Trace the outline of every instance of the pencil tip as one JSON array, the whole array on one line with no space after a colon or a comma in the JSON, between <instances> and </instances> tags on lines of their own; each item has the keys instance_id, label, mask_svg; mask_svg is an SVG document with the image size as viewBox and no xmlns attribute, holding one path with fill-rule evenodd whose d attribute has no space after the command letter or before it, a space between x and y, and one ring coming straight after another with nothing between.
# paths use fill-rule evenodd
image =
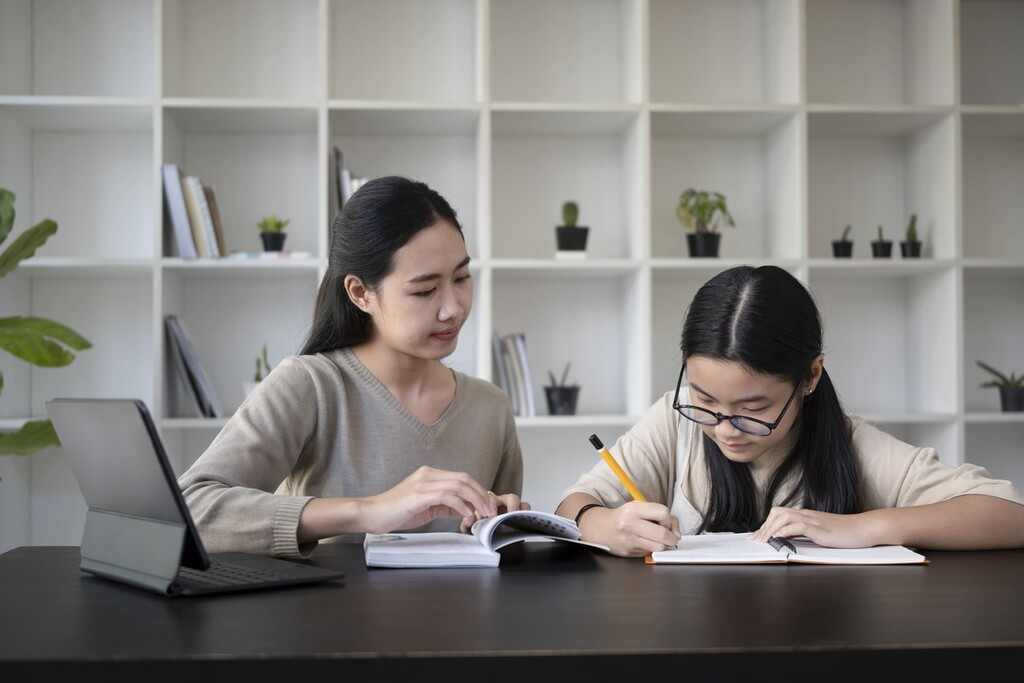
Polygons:
<instances>
[{"instance_id":1,"label":"pencil tip","mask_svg":"<svg viewBox=\"0 0 1024 683\"><path fill-rule=\"evenodd\" d=\"M592 443L594 447L599 450L604 448L603 444L596 434L592 434L589 438L590 442Z\"/></svg>"}]
</instances>

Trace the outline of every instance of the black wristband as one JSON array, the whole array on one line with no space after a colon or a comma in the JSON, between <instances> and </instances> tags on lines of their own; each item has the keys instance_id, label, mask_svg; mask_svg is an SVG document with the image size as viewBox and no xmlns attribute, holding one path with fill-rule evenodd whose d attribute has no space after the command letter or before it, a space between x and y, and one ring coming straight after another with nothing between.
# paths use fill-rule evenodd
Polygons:
<instances>
[{"instance_id":1,"label":"black wristband","mask_svg":"<svg viewBox=\"0 0 1024 683\"><path fill-rule=\"evenodd\" d=\"M600 503L588 503L580 508L580 509L575 517L575 523L577 527L584 513L593 508L598 507L606 507Z\"/></svg>"}]
</instances>

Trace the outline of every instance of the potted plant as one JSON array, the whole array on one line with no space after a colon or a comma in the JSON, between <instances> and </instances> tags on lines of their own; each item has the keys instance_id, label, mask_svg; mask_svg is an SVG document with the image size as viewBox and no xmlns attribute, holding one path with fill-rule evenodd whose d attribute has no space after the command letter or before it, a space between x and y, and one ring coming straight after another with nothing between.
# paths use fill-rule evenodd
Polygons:
<instances>
[{"instance_id":1,"label":"potted plant","mask_svg":"<svg viewBox=\"0 0 1024 683\"><path fill-rule=\"evenodd\" d=\"M576 414L576 406L580 388L577 384L567 385L567 378L571 363L567 363L559 380L550 370L548 371L549 385L544 387L548 407L549 415L572 415Z\"/></svg>"},{"instance_id":2,"label":"potted plant","mask_svg":"<svg viewBox=\"0 0 1024 683\"><path fill-rule=\"evenodd\" d=\"M273 214L262 217L258 224L265 252L266 251L282 251L287 234L284 229L290 221L289 219L282 219Z\"/></svg>"},{"instance_id":3,"label":"potted plant","mask_svg":"<svg viewBox=\"0 0 1024 683\"><path fill-rule=\"evenodd\" d=\"M723 223L735 228L735 223L728 209L726 197L719 192L699 190L692 188L682 191L676 206L676 217L683 227L693 231L687 235L688 248L691 257L718 257L721 234L718 230Z\"/></svg>"},{"instance_id":4,"label":"potted plant","mask_svg":"<svg viewBox=\"0 0 1024 683\"><path fill-rule=\"evenodd\" d=\"M912 213L906 230L904 240L900 242L901 254L902 258L916 258L921 256L921 250L922 244L918 237L916 226L917 217L916 213Z\"/></svg>"},{"instance_id":5,"label":"potted plant","mask_svg":"<svg viewBox=\"0 0 1024 683\"><path fill-rule=\"evenodd\" d=\"M0 318L0 348L37 367L59 367L69 365L76 358L73 352L91 348L91 343L72 329L52 320L39 317L12 316ZM28 420L16 431L0 430L0 454L27 455L47 447L59 446L60 442L50 420ZM57 225L53 220L45 219L21 233L0 255L0 278L13 271L22 260L33 256L36 250L57 232ZM8 237L13 227L15 216L14 193L0 187L0 244ZM3 387L3 377L0 373L0 391Z\"/></svg>"},{"instance_id":6,"label":"potted plant","mask_svg":"<svg viewBox=\"0 0 1024 683\"><path fill-rule=\"evenodd\" d=\"M833 240L832 243L833 256L839 258L848 258L852 256L853 242L849 239L849 235L852 228L852 224L847 224L843 231L839 240Z\"/></svg>"},{"instance_id":7,"label":"potted plant","mask_svg":"<svg viewBox=\"0 0 1024 683\"><path fill-rule=\"evenodd\" d=\"M1001 408L1003 412L1024 412L1024 374L1019 375L1012 372L1008 375L998 370L992 366L980 360L976 360L977 365L992 375L994 379L982 383L978 386L985 388L999 388Z\"/></svg>"},{"instance_id":8,"label":"potted plant","mask_svg":"<svg viewBox=\"0 0 1024 683\"><path fill-rule=\"evenodd\" d=\"M243 382L244 393L247 395L253 391L262 380L271 370L268 359L267 345L263 344L260 352L255 359L255 371L251 380Z\"/></svg>"},{"instance_id":9,"label":"potted plant","mask_svg":"<svg viewBox=\"0 0 1024 683\"><path fill-rule=\"evenodd\" d=\"M883 226L879 224L877 231L877 239L871 242L872 253L874 258L887 258L891 257L893 242L885 239L884 235Z\"/></svg>"},{"instance_id":10,"label":"potted plant","mask_svg":"<svg viewBox=\"0 0 1024 683\"><path fill-rule=\"evenodd\" d=\"M584 258L589 230L587 226L578 226L579 208L577 202L569 200L564 202L561 209L562 215L562 225L556 226L556 258Z\"/></svg>"}]
</instances>

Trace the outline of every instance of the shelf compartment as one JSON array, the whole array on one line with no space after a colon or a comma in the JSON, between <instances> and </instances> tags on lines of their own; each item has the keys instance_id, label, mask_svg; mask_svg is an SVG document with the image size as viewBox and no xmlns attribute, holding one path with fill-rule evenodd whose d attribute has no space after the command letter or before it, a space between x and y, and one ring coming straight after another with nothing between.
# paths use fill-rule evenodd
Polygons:
<instances>
[{"instance_id":1,"label":"shelf compartment","mask_svg":"<svg viewBox=\"0 0 1024 683\"><path fill-rule=\"evenodd\" d=\"M958 319L956 307L949 304L957 299L957 273L955 268L909 272L898 270L889 273L876 269L862 273L825 267L810 268L808 283L822 314L825 338L825 365L841 398L852 413L955 413L958 409L957 375Z\"/></svg>"},{"instance_id":2,"label":"shelf compartment","mask_svg":"<svg viewBox=\"0 0 1024 683\"><path fill-rule=\"evenodd\" d=\"M76 358L69 365L58 368L38 368L4 354L0 367L5 376L4 402L23 416L46 416L45 402L55 397L109 397L128 396L147 399L154 394L155 368L151 322L153 315L152 276L150 271L112 269L105 273L96 271L86 274L77 269L64 272L47 272L43 278L24 274L20 268L4 279L5 296L9 291L13 296L0 311L0 315L30 315L51 319L69 327L91 342L91 348L73 352Z\"/></svg>"},{"instance_id":3,"label":"shelf compartment","mask_svg":"<svg viewBox=\"0 0 1024 683\"><path fill-rule=\"evenodd\" d=\"M97 97L152 97L157 93L154 81L153 18L152 3L133 0L5 0L0 6L0 95L74 96Z\"/></svg>"},{"instance_id":4,"label":"shelf compartment","mask_svg":"<svg viewBox=\"0 0 1024 683\"><path fill-rule=\"evenodd\" d=\"M263 251L257 224L263 215L274 214L288 219L286 249L294 251L307 251L318 255L321 235L328 228L322 224L317 208L320 204L319 183L319 159L316 110L306 108L170 107L163 110L163 132L162 149L164 162L178 163L182 175L195 175L214 189L222 221L227 251ZM172 226L165 220L165 245L171 245Z\"/></svg>"},{"instance_id":5,"label":"shelf compartment","mask_svg":"<svg viewBox=\"0 0 1024 683\"><path fill-rule=\"evenodd\" d=\"M975 364L978 359L1006 373L1024 374L1024 299L1021 295L1024 290L1024 268L1001 270L970 268L964 271L963 284L964 328L964 362L965 410L969 412L1000 411L1000 402L998 388L980 388L980 384L994 378Z\"/></svg>"},{"instance_id":6,"label":"shelf compartment","mask_svg":"<svg viewBox=\"0 0 1024 683\"><path fill-rule=\"evenodd\" d=\"M261 0L257 3L246 0L164 0L163 4L162 37L163 96L169 97L272 99L309 99L321 97L323 77L319 53L320 38L318 0Z\"/></svg>"},{"instance_id":7,"label":"shelf compartment","mask_svg":"<svg viewBox=\"0 0 1024 683\"><path fill-rule=\"evenodd\" d=\"M567 362L572 362L568 380L581 385L578 414L638 414L648 403L641 369L646 353L642 343L645 333L641 330L644 314L637 303L642 282L638 272L618 273L577 272L568 274L539 270L525 271L513 270L493 272L493 327L501 335L522 332L526 335L537 416L548 414L542 386L548 383L547 372L561 373ZM566 306L571 306L574 315L566 316Z\"/></svg>"},{"instance_id":8,"label":"shelf compartment","mask_svg":"<svg viewBox=\"0 0 1024 683\"><path fill-rule=\"evenodd\" d=\"M151 225L157 204L153 184L153 122L151 109L141 107L97 106L82 104L65 106L0 104L0 171L5 187L16 193L17 232L48 217L58 223L58 231L39 252L41 256L79 258L151 258L155 252L154 235L146 226Z\"/></svg>"},{"instance_id":9,"label":"shelf compartment","mask_svg":"<svg viewBox=\"0 0 1024 683\"><path fill-rule=\"evenodd\" d=\"M652 102L669 102L733 104L797 103L800 97L799 30L799 4L791 0L743 0L728 2L701 0L682 3L675 0L651 0L649 12L650 70L650 98Z\"/></svg>"},{"instance_id":10,"label":"shelf compartment","mask_svg":"<svg viewBox=\"0 0 1024 683\"><path fill-rule=\"evenodd\" d=\"M951 416L925 420L911 420L905 421L886 415L861 415L881 430L904 442L918 446L935 448L941 460L947 464L955 466L963 463L956 458L960 452L961 430Z\"/></svg>"},{"instance_id":11,"label":"shelf compartment","mask_svg":"<svg viewBox=\"0 0 1024 683\"><path fill-rule=\"evenodd\" d=\"M806 4L806 73L808 102L817 103L887 105L898 104L921 105L952 105L954 101L954 0L810 0Z\"/></svg>"},{"instance_id":12,"label":"shelf compartment","mask_svg":"<svg viewBox=\"0 0 1024 683\"><path fill-rule=\"evenodd\" d=\"M272 367L285 357L298 353L309 332L319 280L316 271L283 271L267 278L266 268L248 272L229 272L219 269L164 270L161 285L162 315L177 315L188 333L198 358L209 376L226 416L232 414L244 398L243 383L253 376L255 359L265 342ZM183 400L181 381L169 355L163 318L159 322L164 362L156 366L164 369L163 417L183 417L196 415Z\"/></svg>"},{"instance_id":13,"label":"shelf compartment","mask_svg":"<svg viewBox=\"0 0 1024 683\"><path fill-rule=\"evenodd\" d=\"M965 258L1002 259L1011 254L1024 255L1024 232L1020 228L1020 218L1024 210L1024 195L1021 191L1021 179L1024 175L1024 113L1002 114L963 114L962 125L962 146L963 221L962 234L963 253Z\"/></svg>"},{"instance_id":14,"label":"shelf compartment","mask_svg":"<svg viewBox=\"0 0 1024 683\"><path fill-rule=\"evenodd\" d=\"M636 0L492 0L490 4L490 92L492 100L498 102L535 102L610 103L639 102L641 96L640 3Z\"/></svg>"},{"instance_id":15,"label":"shelf compartment","mask_svg":"<svg viewBox=\"0 0 1024 683\"><path fill-rule=\"evenodd\" d=\"M965 427L965 458L966 462L985 467L992 476L1014 482L1019 490L1024 478L1024 459L1020 458L1021 452L1020 446L1024 439L1024 419L999 423L969 421ZM1017 418L1024 418L1024 414L1017 413Z\"/></svg>"},{"instance_id":16,"label":"shelf compartment","mask_svg":"<svg viewBox=\"0 0 1024 683\"><path fill-rule=\"evenodd\" d=\"M1024 43L1021 39L1021 28L1024 24L1024 5L1014 0L963 0L959 3L961 58L961 99L964 104L1005 105L1024 105L1024 81L1020 76L1020 64L1024 63Z\"/></svg>"},{"instance_id":17,"label":"shelf compartment","mask_svg":"<svg viewBox=\"0 0 1024 683\"><path fill-rule=\"evenodd\" d=\"M503 111L492 113L492 255L496 258L554 259L556 250L555 227L561 223L562 202L573 200L579 204L579 225L590 227L585 258L607 259L640 257L642 229L639 223L642 174L639 167L644 123L638 115L628 112L522 112Z\"/></svg>"},{"instance_id":18,"label":"shelf compartment","mask_svg":"<svg viewBox=\"0 0 1024 683\"><path fill-rule=\"evenodd\" d=\"M686 229L677 221L675 209L680 193L688 187L722 192L726 197L737 227L722 226L721 257L755 259L767 256L795 258L802 254L800 188L803 129L800 116L784 112L660 112L651 113L651 255L657 259L687 256Z\"/></svg>"},{"instance_id":19,"label":"shelf compartment","mask_svg":"<svg viewBox=\"0 0 1024 683\"><path fill-rule=\"evenodd\" d=\"M414 0L330 0L328 92L331 99L381 101L409 101L451 103L479 102L478 75L477 4L474 0L442 0L425 3Z\"/></svg>"},{"instance_id":20,"label":"shelf compartment","mask_svg":"<svg viewBox=\"0 0 1024 683\"><path fill-rule=\"evenodd\" d=\"M882 225L886 238L894 242L894 259L900 260L898 242L903 238L911 213L917 213L917 229L922 243L922 257L947 259L956 257L956 180L955 123L953 115L937 112L899 112L813 113L808 115L808 174L809 248L811 257L831 257L831 242L838 239L846 225L852 225L853 257L871 257L870 242L877 238L877 226Z\"/></svg>"}]
</instances>

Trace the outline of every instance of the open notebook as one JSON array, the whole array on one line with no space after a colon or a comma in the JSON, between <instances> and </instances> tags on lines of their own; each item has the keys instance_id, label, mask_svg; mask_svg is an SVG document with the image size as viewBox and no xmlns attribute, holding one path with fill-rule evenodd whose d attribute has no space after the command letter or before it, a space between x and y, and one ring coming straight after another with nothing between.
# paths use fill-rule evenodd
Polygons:
<instances>
[{"instance_id":1,"label":"open notebook","mask_svg":"<svg viewBox=\"0 0 1024 683\"><path fill-rule=\"evenodd\" d=\"M272 588L342 579L344 573L277 558L243 553L207 553L183 497L146 404L136 399L56 399L46 402L47 411L74 472L88 508L81 548L80 569L98 576L168 595L197 595Z\"/></svg>"}]
</instances>

